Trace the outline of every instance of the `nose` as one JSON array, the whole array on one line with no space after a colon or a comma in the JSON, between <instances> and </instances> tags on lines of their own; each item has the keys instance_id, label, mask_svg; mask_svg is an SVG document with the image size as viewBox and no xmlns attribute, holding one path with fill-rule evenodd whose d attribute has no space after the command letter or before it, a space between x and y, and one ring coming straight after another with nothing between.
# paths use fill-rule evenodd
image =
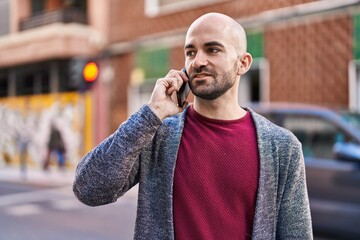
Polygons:
<instances>
[{"instance_id":1,"label":"nose","mask_svg":"<svg viewBox=\"0 0 360 240\"><path fill-rule=\"evenodd\" d=\"M207 65L208 61L205 53L201 51L198 51L195 56L191 64L192 67L196 69L199 68L200 68Z\"/></svg>"}]
</instances>

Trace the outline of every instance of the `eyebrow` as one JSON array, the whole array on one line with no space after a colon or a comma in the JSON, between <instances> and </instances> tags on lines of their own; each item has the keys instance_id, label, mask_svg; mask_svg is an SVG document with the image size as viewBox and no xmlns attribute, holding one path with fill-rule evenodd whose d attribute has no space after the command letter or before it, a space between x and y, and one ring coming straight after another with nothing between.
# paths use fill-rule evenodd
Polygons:
<instances>
[{"instance_id":1,"label":"eyebrow","mask_svg":"<svg viewBox=\"0 0 360 240\"><path fill-rule=\"evenodd\" d=\"M219 42L215 41L210 41L212 42L208 42L204 44L205 47L216 46L220 47L224 47L224 45Z\"/></svg>"},{"instance_id":2,"label":"eyebrow","mask_svg":"<svg viewBox=\"0 0 360 240\"><path fill-rule=\"evenodd\" d=\"M215 46L224 47L224 45L217 41L209 41L211 42L207 42L203 44L205 48L206 47ZM195 46L194 45L190 43L191 44L186 44L184 48L184 49L195 48Z\"/></svg>"}]
</instances>

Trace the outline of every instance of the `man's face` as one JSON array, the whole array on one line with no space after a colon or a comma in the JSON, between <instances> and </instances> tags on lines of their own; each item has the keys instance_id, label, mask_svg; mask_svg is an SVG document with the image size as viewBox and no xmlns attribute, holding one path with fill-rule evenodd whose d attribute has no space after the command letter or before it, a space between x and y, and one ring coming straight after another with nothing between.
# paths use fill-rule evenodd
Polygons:
<instances>
[{"instance_id":1,"label":"man's face","mask_svg":"<svg viewBox=\"0 0 360 240\"><path fill-rule=\"evenodd\" d=\"M209 22L201 22L190 27L186 37L185 52L185 63L190 79L190 87L194 95L203 99L212 100L221 96L233 87L239 76L238 71L239 65L240 63L238 54L234 45L233 39L229 28L225 27L219 24Z\"/></svg>"}]
</instances>

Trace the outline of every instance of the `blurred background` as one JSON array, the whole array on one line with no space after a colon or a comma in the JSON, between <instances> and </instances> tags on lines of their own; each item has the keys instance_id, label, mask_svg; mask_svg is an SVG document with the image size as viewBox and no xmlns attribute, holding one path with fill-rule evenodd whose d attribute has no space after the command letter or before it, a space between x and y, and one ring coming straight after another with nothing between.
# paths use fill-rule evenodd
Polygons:
<instances>
[{"instance_id":1,"label":"blurred background","mask_svg":"<svg viewBox=\"0 0 360 240\"><path fill-rule=\"evenodd\" d=\"M183 46L187 27L199 16L208 12L219 12L227 14L241 23L247 32L248 48L254 59L251 69L241 80L239 99L241 105L253 107L278 124L292 130L303 144L315 232L318 239L360 239L360 68L360 0L136 0L0 0L0 213L0 228L6 239L114 239L132 239L136 202L136 189L115 204L95 209L83 206L74 199L70 187L76 165L85 153L117 129L120 123L149 99L156 79L162 77L171 69L181 69L184 64ZM294 121L283 121L289 113ZM322 110L332 113L319 115ZM313 147L321 150L308 151Z\"/></svg>"}]
</instances>

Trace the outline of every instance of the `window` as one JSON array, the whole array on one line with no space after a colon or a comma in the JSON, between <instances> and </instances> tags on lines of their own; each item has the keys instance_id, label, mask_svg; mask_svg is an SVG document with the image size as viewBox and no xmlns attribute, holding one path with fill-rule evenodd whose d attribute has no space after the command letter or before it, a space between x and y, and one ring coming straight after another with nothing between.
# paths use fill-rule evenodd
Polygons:
<instances>
[{"instance_id":1,"label":"window","mask_svg":"<svg viewBox=\"0 0 360 240\"><path fill-rule=\"evenodd\" d=\"M242 106L252 102L269 102L269 66L268 62L264 57L264 51L263 32L247 32L247 50L252 56L254 60L250 70L243 76L241 78L239 89L239 102Z\"/></svg>"},{"instance_id":2,"label":"window","mask_svg":"<svg viewBox=\"0 0 360 240\"><path fill-rule=\"evenodd\" d=\"M38 80L37 84L38 88L36 89L35 93L49 93L50 91L50 79L49 72L50 71L42 69L38 74Z\"/></svg>"},{"instance_id":3,"label":"window","mask_svg":"<svg viewBox=\"0 0 360 240\"><path fill-rule=\"evenodd\" d=\"M263 58L257 58L253 63L250 69L246 74L242 76L239 86L239 97L238 101L240 105L248 105L249 103L260 102L269 102L269 65L267 60Z\"/></svg>"},{"instance_id":4,"label":"window","mask_svg":"<svg viewBox=\"0 0 360 240\"><path fill-rule=\"evenodd\" d=\"M25 74L23 75L17 76L16 87L16 95L30 95L34 93L33 88L34 90L35 81L34 76L30 74Z\"/></svg>"},{"instance_id":5,"label":"window","mask_svg":"<svg viewBox=\"0 0 360 240\"><path fill-rule=\"evenodd\" d=\"M10 30L10 4L9 0L0 0L0 36L9 34Z\"/></svg>"},{"instance_id":6,"label":"window","mask_svg":"<svg viewBox=\"0 0 360 240\"><path fill-rule=\"evenodd\" d=\"M68 58L63 60L55 60L20 66L14 68L4 69L0 69L0 97L7 97L11 95L19 96L28 95L45 94L49 93L74 91L78 90L69 84L69 74L68 72L69 62Z\"/></svg>"},{"instance_id":7,"label":"window","mask_svg":"<svg viewBox=\"0 0 360 240\"><path fill-rule=\"evenodd\" d=\"M353 17L353 25L354 32L353 36L354 50L354 58L356 59L360 59L360 14L358 14Z\"/></svg>"},{"instance_id":8,"label":"window","mask_svg":"<svg viewBox=\"0 0 360 240\"><path fill-rule=\"evenodd\" d=\"M165 49L163 48L159 49L153 48L143 48L145 49L140 49L136 54L136 62L135 64L137 69L142 69L142 70L144 74L145 81L149 82L153 82L153 79L163 76L165 76L169 70L169 49Z\"/></svg>"},{"instance_id":9,"label":"window","mask_svg":"<svg viewBox=\"0 0 360 240\"><path fill-rule=\"evenodd\" d=\"M85 0L67 0L63 2L65 7L78 9L83 11L86 12L87 6L87 1Z\"/></svg>"},{"instance_id":10,"label":"window","mask_svg":"<svg viewBox=\"0 0 360 240\"><path fill-rule=\"evenodd\" d=\"M54 6L56 6L55 9L60 8L71 8L78 9L86 12L87 4L86 0L61 0L57 1L45 0L32 0L31 3L31 7L32 15L36 15L50 10L54 10Z\"/></svg>"},{"instance_id":11,"label":"window","mask_svg":"<svg viewBox=\"0 0 360 240\"><path fill-rule=\"evenodd\" d=\"M68 23L74 22L83 24L87 24L87 16L86 12L87 4L86 0L59 0L55 1L49 0L31 0L31 14L28 18L21 19L19 28L21 30L25 30L39 27L57 22Z\"/></svg>"},{"instance_id":12,"label":"window","mask_svg":"<svg viewBox=\"0 0 360 240\"><path fill-rule=\"evenodd\" d=\"M222 2L227 1L225 0L196 0L198 1L190 0L145 0L145 11L146 15L150 16L155 16L161 14L168 14L174 12L178 12L187 9L191 9L196 7L200 7L205 5L209 5L213 3Z\"/></svg>"},{"instance_id":13,"label":"window","mask_svg":"<svg viewBox=\"0 0 360 240\"><path fill-rule=\"evenodd\" d=\"M349 106L350 110L360 112L360 60L354 60L350 62L349 67L349 86L348 91L349 89Z\"/></svg>"},{"instance_id":14,"label":"window","mask_svg":"<svg viewBox=\"0 0 360 240\"><path fill-rule=\"evenodd\" d=\"M8 95L8 91L9 85L7 71L4 71L0 70L0 97L7 97Z\"/></svg>"},{"instance_id":15,"label":"window","mask_svg":"<svg viewBox=\"0 0 360 240\"><path fill-rule=\"evenodd\" d=\"M31 5L32 15L35 15L44 11L44 2L46 1L42 0L32 0Z\"/></svg>"},{"instance_id":16,"label":"window","mask_svg":"<svg viewBox=\"0 0 360 240\"><path fill-rule=\"evenodd\" d=\"M151 46L138 49L136 53L135 58L134 68L131 75L131 82L128 93L129 97L128 104L128 109L129 113L133 113L150 98L156 80L161 77L165 76L169 70L169 64L170 50L167 48L159 48L154 46L150 47Z\"/></svg>"},{"instance_id":17,"label":"window","mask_svg":"<svg viewBox=\"0 0 360 240\"><path fill-rule=\"evenodd\" d=\"M349 62L349 106L350 110L360 112L360 14L358 14L353 16L353 44L354 42L353 50L354 60Z\"/></svg>"},{"instance_id":18,"label":"window","mask_svg":"<svg viewBox=\"0 0 360 240\"><path fill-rule=\"evenodd\" d=\"M72 62L68 60L58 60L60 61L53 62L52 67L53 65L53 71L55 71L54 75L56 75L58 79L58 90L59 92L76 91L77 89L72 85L70 75L69 77L70 71L70 65Z\"/></svg>"},{"instance_id":19,"label":"window","mask_svg":"<svg viewBox=\"0 0 360 240\"><path fill-rule=\"evenodd\" d=\"M283 126L293 132L302 144L304 156L308 156L312 157L330 159L335 159L335 156L333 154L333 147L335 143L340 142L347 142L351 141L347 135L339 129L333 124L323 119L313 117L309 116L287 116L284 120Z\"/></svg>"},{"instance_id":20,"label":"window","mask_svg":"<svg viewBox=\"0 0 360 240\"><path fill-rule=\"evenodd\" d=\"M252 32L248 33L247 34L247 52L249 52L255 60L255 58L262 58L264 55L264 46L263 33L261 32L250 33Z\"/></svg>"},{"instance_id":21,"label":"window","mask_svg":"<svg viewBox=\"0 0 360 240\"><path fill-rule=\"evenodd\" d=\"M39 63L37 64L33 64L19 67L15 70L16 74L16 95L20 96L23 95L41 94L50 92L50 75L48 65L45 63Z\"/></svg>"}]
</instances>

